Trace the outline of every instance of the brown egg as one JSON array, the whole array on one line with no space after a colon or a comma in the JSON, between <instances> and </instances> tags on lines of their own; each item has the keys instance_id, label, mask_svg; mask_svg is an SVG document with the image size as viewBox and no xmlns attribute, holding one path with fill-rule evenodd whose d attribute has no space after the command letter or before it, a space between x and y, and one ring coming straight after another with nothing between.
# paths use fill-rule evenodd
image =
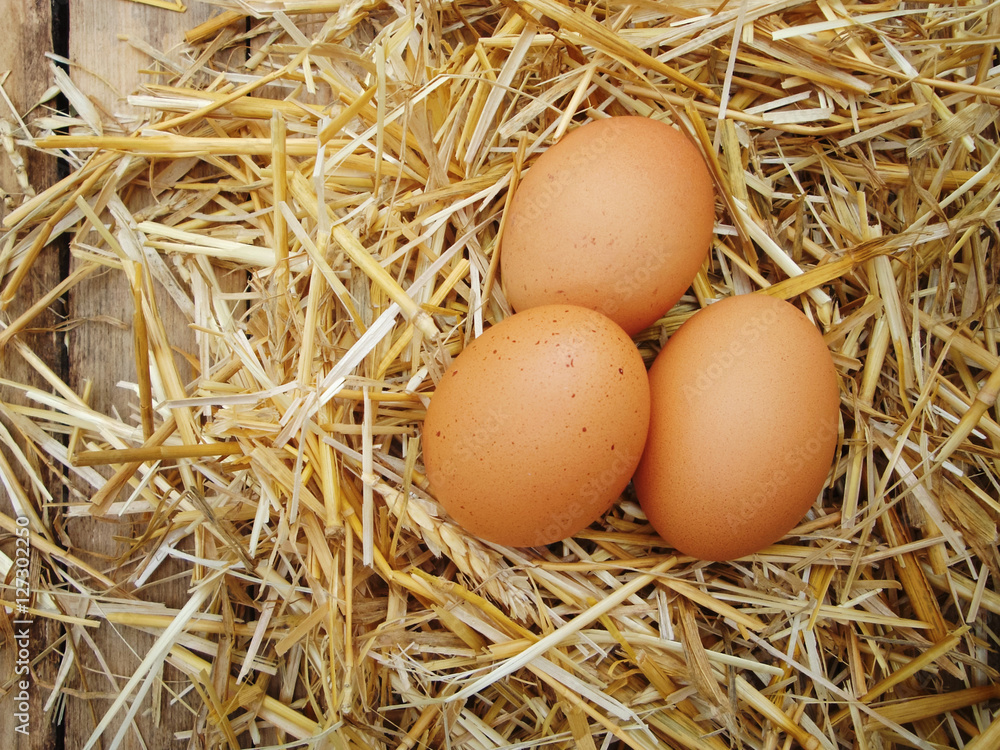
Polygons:
<instances>
[{"instance_id":1,"label":"brown egg","mask_svg":"<svg viewBox=\"0 0 1000 750\"><path fill-rule=\"evenodd\" d=\"M668 544L688 555L707 560L729 560L756 552L782 538L799 522L820 494L829 473L838 438L839 388L832 357L818 329L794 305L761 293L723 299L696 313L673 334L650 368L651 418L646 450L633 481L637 496L651 524Z\"/></svg>"},{"instance_id":2,"label":"brown egg","mask_svg":"<svg viewBox=\"0 0 1000 750\"><path fill-rule=\"evenodd\" d=\"M567 303L592 308L610 317L632 335L649 326L674 305L691 284L710 247L714 222L714 192L711 177L700 151L688 137L667 123L643 117L625 116L594 121L572 130L534 162L519 184L507 212L500 259L504 291L516 311L551 303Z\"/></svg>"},{"instance_id":3,"label":"brown egg","mask_svg":"<svg viewBox=\"0 0 1000 750\"><path fill-rule=\"evenodd\" d=\"M630 338L616 324L590 309L564 305L537 307L512 316L486 330L457 356L438 384L427 411L422 439L425 468L432 493L459 524L482 539L510 546L536 546L555 542L581 531L607 511L628 484L641 455L649 421L649 388L644 362Z\"/></svg>"}]
</instances>

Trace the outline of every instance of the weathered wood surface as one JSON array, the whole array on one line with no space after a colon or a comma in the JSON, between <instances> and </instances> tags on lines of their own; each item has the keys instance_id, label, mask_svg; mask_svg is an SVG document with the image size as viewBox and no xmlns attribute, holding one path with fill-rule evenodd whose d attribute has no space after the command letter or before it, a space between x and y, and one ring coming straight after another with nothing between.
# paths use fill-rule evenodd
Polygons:
<instances>
[{"instance_id":1,"label":"weathered wood surface","mask_svg":"<svg viewBox=\"0 0 1000 750\"><path fill-rule=\"evenodd\" d=\"M3 681L0 696L0 735L7 748L43 750L58 747L58 730L43 709L49 693L43 685L53 679L58 661L44 652L62 636L62 628L50 620L39 620L28 626L30 672L24 675L23 640L14 637L26 627L15 623L10 633L5 626L0 647L0 673ZM11 126L4 135L17 139L22 123L27 124L44 111L35 107L52 82L45 53L54 49L52 17L48 0L4 0L4 22L19 32L5 35L0 48L0 83L7 98L0 102L0 118ZM32 190L42 190L58 178L56 160L16 146L11 152L10 141L0 154L0 189L3 193L0 220ZM2 313L4 322L15 319L35 300L59 281L64 250L55 245L44 249L36 272L26 279L20 296ZM38 317L22 340L53 371L64 376L66 364L54 311ZM43 387L42 378L10 347L0 351L0 378ZM27 400L22 392L0 385L0 403L24 404ZM0 533L0 547L16 564L18 555L14 540ZM0 511L17 515L6 489L0 486ZM37 503L40 497L32 491L23 471L14 472L31 499ZM35 590L40 571L35 560L29 581ZM0 423L16 436L5 413ZM4 461L12 458L10 451L3 451ZM5 589L4 599L14 599Z\"/></svg>"},{"instance_id":2,"label":"weathered wood surface","mask_svg":"<svg viewBox=\"0 0 1000 750\"><path fill-rule=\"evenodd\" d=\"M52 83L50 51L68 56L72 81L96 104L114 129L116 120L125 128L136 114L125 97L150 78L155 62L138 47L168 52L183 41L183 32L217 12L207 4L192 2L183 14L126 0L71 0L53 3L37 0L3 0L4 20L13 31L0 46L0 81L15 110L31 118L45 113L45 107L32 109ZM154 638L128 628L114 628L105 621L86 633L93 643L84 643L79 631L66 630L46 619L32 625L31 658L51 652L33 666L30 693L30 733L16 732L16 688L0 698L0 736L17 748L78 750L96 738L96 747L110 747L120 725L117 720L97 737L92 737L106 710L145 655ZM19 337L79 394L88 380L94 382L91 403L101 411L128 414L136 408L132 392L115 385L136 380L133 348L131 291L112 274L96 274L72 290L61 308L65 322L51 312L36 320L29 337ZM120 744L120 748L160 748L185 746L175 740L175 732L192 729L196 719L182 701L173 701L169 686L183 684L168 670L162 675L165 687L153 690ZM77 555L114 578L116 558L123 552L123 541L136 531L129 525L77 518L64 527ZM52 244L38 261L16 299L2 314L7 323L75 267L65 244ZM147 591L135 591L133 595L182 607L185 598L186 580L169 580L168 566ZM38 192L58 179L56 161L22 150L31 186ZM6 151L0 155L0 187L9 206L17 206L25 189ZM74 648L76 659L62 699L45 713L59 661L54 651L64 652ZM17 382L43 385L11 347L0 355L0 376ZM191 336L188 326L164 297L163 315L174 346L184 349ZM5 631L0 654L1 690L6 692L17 685L8 680L16 655L11 633ZM0 101L1 118L18 125L6 102ZM12 514L10 500L0 488L0 510ZM21 394L3 391L2 401L17 402ZM60 482L50 482L57 503L62 499ZM4 539L1 548L13 558L13 540Z\"/></svg>"},{"instance_id":3,"label":"weathered wood surface","mask_svg":"<svg viewBox=\"0 0 1000 750\"><path fill-rule=\"evenodd\" d=\"M124 129L137 113L124 99L148 79L138 72L154 67L150 58L128 42L144 43L164 52L183 41L184 30L211 14L209 6L192 2L184 14L124 0L106 0L95 7L93 0L69 0L69 58L79 65L70 72L75 83L113 119L121 121ZM121 274L94 275L75 288L69 298L69 316L78 323L68 335L70 384L81 393L86 380L93 381L92 405L104 414L115 408L123 415L136 410L133 392L115 387L118 382L136 383L135 358L132 329L133 297ZM103 620L99 629L90 633L96 648L82 648L79 655L88 682L74 685L87 697L67 701L65 721L65 748L83 748L100 720L154 642L154 638L127 627L116 629ZM173 702L169 691L154 688L136 719L135 728L125 734L122 748L162 748L183 746L174 742L174 732L192 727L193 719L183 702ZM109 570L126 548L112 537L131 537L142 529L101 520L77 520L67 528L79 551L100 570ZM134 592L137 597L162 601L170 606L183 606L187 580L152 585L147 592ZM168 302L161 311L176 346L184 347L189 335L186 322ZM120 724L118 716L104 733L106 744L117 735ZM179 676L167 668L162 676L169 684L180 685ZM113 674L106 676L96 654L100 651Z\"/></svg>"}]
</instances>

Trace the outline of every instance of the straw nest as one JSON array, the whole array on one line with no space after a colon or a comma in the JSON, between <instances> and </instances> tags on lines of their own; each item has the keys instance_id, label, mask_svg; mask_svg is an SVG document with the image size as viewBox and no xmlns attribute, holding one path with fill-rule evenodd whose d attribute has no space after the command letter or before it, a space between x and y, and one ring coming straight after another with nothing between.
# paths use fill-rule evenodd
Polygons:
<instances>
[{"instance_id":1,"label":"straw nest","mask_svg":"<svg viewBox=\"0 0 1000 750\"><path fill-rule=\"evenodd\" d=\"M339 748L768 748L997 747L1000 461L997 259L1000 10L993 4L846 4L836 0L580 4L558 0L429 3L219 0L220 17L189 32L185 47L151 54L158 72L132 99L144 121L102 118L65 76L58 81L73 109L3 142L14 160L33 147L58 153L71 167L68 177L9 212L1 244L2 302L14 301L45 243L68 237L73 271L58 288L3 321L0 343L47 378L45 389L9 382L30 404L5 403L3 480L43 562L33 613L85 630L105 622L154 634L155 644L94 731L95 738L148 708L164 661L186 674L191 731L207 748L277 742ZM564 132L590 119L624 114L663 118L695 136L711 166L719 195L715 244L689 295L636 341L648 362L676 326L713 298L759 290L793 301L822 329L839 369L843 431L826 490L788 538L750 558L712 565L679 556L659 542L629 494L587 532L544 549L506 549L475 540L445 517L421 473L420 424L437 376L470 339L510 312L496 270L505 207L522 171ZM88 394L48 372L24 342L37 314L93 274L118 275L133 293L137 375L126 414L91 409ZM115 522L119 558L90 562L86 539L70 542L63 528L88 515ZM189 588L186 604L172 607L156 598L164 559ZM194 331L189 347L163 322L168 308ZM64 650L55 692L73 681L71 651ZM42 465L57 468L63 488L40 482Z\"/></svg>"}]
</instances>

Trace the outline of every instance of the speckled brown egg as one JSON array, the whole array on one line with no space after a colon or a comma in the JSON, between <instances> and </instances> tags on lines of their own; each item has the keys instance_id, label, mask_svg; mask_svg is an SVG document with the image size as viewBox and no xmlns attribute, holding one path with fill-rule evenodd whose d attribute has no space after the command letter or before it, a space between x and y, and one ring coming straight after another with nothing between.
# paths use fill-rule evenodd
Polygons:
<instances>
[{"instance_id":1,"label":"speckled brown egg","mask_svg":"<svg viewBox=\"0 0 1000 750\"><path fill-rule=\"evenodd\" d=\"M647 446L633 482L637 496L651 524L667 543L683 553L706 560L729 560L755 553L782 538L799 523L824 488L838 440L839 388L832 357L817 327L794 305L760 293L723 299L694 314L672 335L650 369L651 417Z\"/></svg>"},{"instance_id":2,"label":"speckled brown egg","mask_svg":"<svg viewBox=\"0 0 1000 750\"><path fill-rule=\"evenodd\" d=\"M455 358L437 385L429 405L422 433L423 457L431 492L462 527L482 539L509 546L536 546L555 542L581 531L605 513L628 484L641 455L649 421L649 387L644 363L634 344L619 326L592 310L569 305L540 306L516 314L487 329Z\"/></svg>"},{"instance_id":3,"label":"speckled brown egg","mask_svg":"<svg viewBox=\"0 0 1000 750\"><path fill-rule=\"evenodd\" d=\"M700 149L684 133L664 122L635 115L593 121L569 131L561 140L536 159L519 184L506 213L500 260L503 288L515 311L543 304L566 303L592 308L610 317L632 335L649 326L674 305L691 284L710 247L714 222L714 187Z\"/></svg>"}]
</instances>

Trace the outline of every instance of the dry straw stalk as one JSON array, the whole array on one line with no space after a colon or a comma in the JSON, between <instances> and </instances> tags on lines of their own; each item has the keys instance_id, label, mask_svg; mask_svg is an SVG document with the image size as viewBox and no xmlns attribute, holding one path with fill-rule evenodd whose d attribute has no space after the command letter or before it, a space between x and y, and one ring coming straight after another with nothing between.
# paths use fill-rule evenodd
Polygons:
<instances>
[{"instance_id":1,"label":"dry straw stalk","mask_svg":"<svg viewBox=\"0 0 1000 750\"><path fill-rule=\"evenodd\" d=\"M866 4L833 0L586 4L563 0L425 3L216 0L221 15L188 33L185 46L155 55L173 62L130 99L145 114L126 128L53 115L9 148L58 152L72 168L69 177L7 213L0 238L0 304L24 303L0 322L3 356L22 358L46 387L2 379L0 479L46 568L32 613L59 621L73 635L105 624L153 634L156 643L98 723L90 743L118 739L157 695L164 662L188 679L192 737L211 748L298 741L314 748L530 747L644 748L994 748L998 738L1000 445L998 305L1000 10L995 4ZM586 533L544 549L505 549L473 539L444 515L422 473L420 434L424 410L445 364L482 330L510 313L496 263L504 210L523 170L563 133L587 120L628 113L664 119L695 135L714 172L719 199L715 245L689 296L635 340L648 362L677 325L714 298L757 291L791 300L819 325L838 365L843 436L823 495L789 538L747 559L711 565L671 554L654 535L629 493ZM59 377L24 343L37 317L63 295L86 294L98 275L125 283L138 376L114 405ZM42 247L62 237L71 243L73 271L39 299L22 299ZM115 523L118 558L100 560L63 528L88 515ZM187 603L157 601L163 560L190 588ZM81 667L65 649L58 691L76 685ZM86 376L114 390L122 378L110 367ZM64 486L46 488L39 465L55 469Z\"/></svg>"}]
</instances>

